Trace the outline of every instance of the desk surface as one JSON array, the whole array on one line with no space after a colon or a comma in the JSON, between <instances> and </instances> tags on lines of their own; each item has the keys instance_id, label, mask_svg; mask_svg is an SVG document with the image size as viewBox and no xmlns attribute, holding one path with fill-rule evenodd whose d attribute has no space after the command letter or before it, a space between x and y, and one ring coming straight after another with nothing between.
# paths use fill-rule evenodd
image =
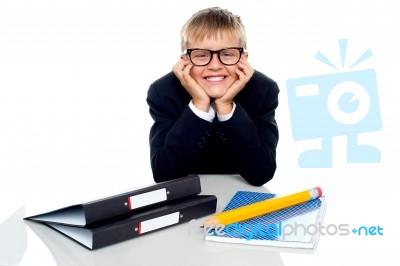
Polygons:
<instances>
[{"instance_id":1,"label":"desk surface","mask_svg":"<svg viewBox=\"0 0 400 266\"><path fill-rule=\"evenodd\" d=\"M21 209L0 226L0 233L3 239L0 244L6 252L0 256L0 263L31 265L36 263L32 263L20 253L34 253L36 260L51 261L58 265L66 265L70 266L79 265L182 265L215 265L219 263L233 265L247 265L250 261L252 265L283 265L279 249L266 247L210 242L204 240L204 233L200 226L206 217L168 228L117 244L94 251L90 251L59 233L41 224L22 220L24 213ZM223 209L236 191L241 190L268 192L265 187L255 187L248 185L240 176L204 175L200 177L202 188L202 194L209 194L216 195L218 200L217 207L217 213ZM26 232L32 230L44 245L38 245L26 236Z\"/></svg>"}]
</instances>

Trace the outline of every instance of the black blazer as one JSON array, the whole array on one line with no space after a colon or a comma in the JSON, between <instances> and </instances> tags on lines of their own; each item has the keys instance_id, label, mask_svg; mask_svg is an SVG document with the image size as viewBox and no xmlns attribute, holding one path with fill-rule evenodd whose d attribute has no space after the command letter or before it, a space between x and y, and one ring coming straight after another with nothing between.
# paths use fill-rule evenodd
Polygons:
<instances>
[{"instance_id":1,"label":"black blazer","mask_svg":"<svg viewBox=\"0 0 400 266\"><path fill-rule=\"evenodd\" d=\"M276 149L278 141L278 129L275 119L275 110L278 105L278 97L279 89L275 81L260 72L256 71L252 77L241 92L234 99L236 107L232 117L226 121L220 123L216 117L212 123L195 115L188 105L191 100L191 96L187 92L172 71L152 83L148 91L147 98L150 114L154 121L150 131L150 149L151 165L155 182L160 182L192 174L239 174L249 183L256 186L260 186L272 179L276 169Z\"/></svg>"}]
</instances>

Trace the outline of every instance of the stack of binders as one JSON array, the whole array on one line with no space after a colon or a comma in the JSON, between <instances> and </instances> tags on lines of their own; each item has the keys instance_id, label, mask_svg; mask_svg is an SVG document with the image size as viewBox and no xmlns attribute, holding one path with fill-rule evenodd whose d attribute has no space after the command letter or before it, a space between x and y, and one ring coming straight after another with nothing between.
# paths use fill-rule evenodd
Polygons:
<instances>
[{"instance_id":1,"label":"stack of binders","mask_svg":"<svg viewBox=\"0 0 400 266\"><path fill-rule=\"evenodd\" d=\"M197 174L157 184L125 193L82 204L72 206L24 218L28 220L42 223L74 240L88 249L93 250L138 237L142 235L215 213L216 209L217 199L214 195L198 195L201 191L200 179Z\"/></svg>"}]
</instances>

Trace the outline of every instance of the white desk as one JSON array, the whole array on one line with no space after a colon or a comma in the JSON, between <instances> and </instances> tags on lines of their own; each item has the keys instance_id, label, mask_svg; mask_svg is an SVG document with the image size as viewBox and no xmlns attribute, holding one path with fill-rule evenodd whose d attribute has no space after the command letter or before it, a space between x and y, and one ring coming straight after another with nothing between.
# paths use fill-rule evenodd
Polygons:
<instances>
[{"instance_id":1,"label":"white desk","mask_svg":"<svg viewBox=\"0 0 400 266\"><path fill-rule=\"evenodd\" d=\"M200 226L207 217L144 235L140 237L94 251L90 251L59 233L41 224L28 221L22 221L17 211L8 221L9 226L3 229L10 233L6 234L10 239L3 241L15 246L17 253L2 254L0 257L11 262L17 259L19 249L25 249L22 232L27 227L35 232L49 250L41 249L40 252L48 252L44 257L52 255L57 265L73 266L78 265L155 265L159 266L196 265L250 265L254 266L261 265L283 265L278 248L274 248L210 242L204 240L204 233ZM236 191L241 190L268 192L265 187L255 187L248 185L240 176L204 175L200 177L202 188L202 194L209 194L216 195L218 200L217 207L217 212L222 210ZM30 241L26 240L27 250L35 247L30 246ZM19 244L15 236L21 240Z\"/></svg>"}]
</instances>

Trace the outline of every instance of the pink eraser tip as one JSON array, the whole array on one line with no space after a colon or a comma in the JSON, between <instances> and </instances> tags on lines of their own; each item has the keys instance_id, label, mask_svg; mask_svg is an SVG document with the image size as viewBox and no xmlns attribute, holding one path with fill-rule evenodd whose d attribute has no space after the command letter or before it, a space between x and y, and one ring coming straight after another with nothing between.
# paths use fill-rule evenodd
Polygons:
<instances>
[{"instance_id":1,"label":"pink eraser tip","mask_svg":"<svg viewBox=\"0 0 400 266\"><path fill-rule=\"evenodd\" d=\"M318 197L321 197L322 195L322 189L320 187L316 187L316 189L318 192Z\"/></svg>"}]
</instances>

